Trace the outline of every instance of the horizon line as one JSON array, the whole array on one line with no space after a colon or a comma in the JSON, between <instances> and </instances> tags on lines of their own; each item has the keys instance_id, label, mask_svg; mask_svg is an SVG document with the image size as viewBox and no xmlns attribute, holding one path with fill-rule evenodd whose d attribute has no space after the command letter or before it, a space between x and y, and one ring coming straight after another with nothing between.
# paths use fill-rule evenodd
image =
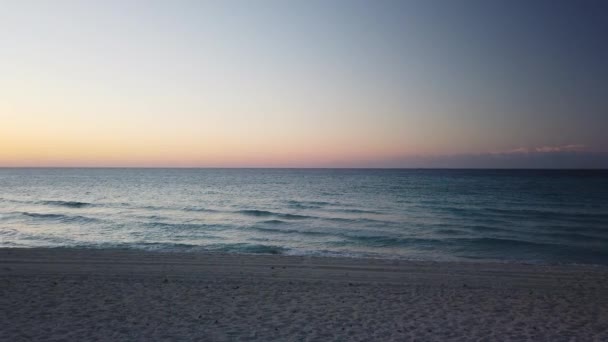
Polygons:
<instances>
[{"instance_id":1,"label":"horizon line","mask_svg":"<svg viewBox=\"0 0 608 342\"><path fill-rule=\"evenodd\" d=\"M164 167L160 166L0 166L0 169L182 169L186 170L201 169L214 169L218 170L227 169L263 169L290 170L380 170L555 170L570 171L587 170L608 171L608 168L598 167L600 168L590 167L568 168L534 167L254 167L215 167L211 166L205 167L201 167L195 166L191 167L171 166Z\"/></svg>"}]
</instances>

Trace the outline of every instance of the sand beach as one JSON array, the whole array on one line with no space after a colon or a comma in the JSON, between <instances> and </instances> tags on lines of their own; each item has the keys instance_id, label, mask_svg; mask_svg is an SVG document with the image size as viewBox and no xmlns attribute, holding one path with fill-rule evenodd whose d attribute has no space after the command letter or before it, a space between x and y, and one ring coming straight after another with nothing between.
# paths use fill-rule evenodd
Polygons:
<instances>
[{"instance_id":1,"label":"sand beach","mask_svg":"<svg viewBox=\"0 0 608 342\"><path fill-rule=\"evenodd\" d=\"M576 266L398 261L394 260L305 257L296 256L150 252L126 250L58 249L0 249L0 341L149 341L153 340L212 341L608 341L608 269L600 266Z\"/></svg>"}]
</instances>

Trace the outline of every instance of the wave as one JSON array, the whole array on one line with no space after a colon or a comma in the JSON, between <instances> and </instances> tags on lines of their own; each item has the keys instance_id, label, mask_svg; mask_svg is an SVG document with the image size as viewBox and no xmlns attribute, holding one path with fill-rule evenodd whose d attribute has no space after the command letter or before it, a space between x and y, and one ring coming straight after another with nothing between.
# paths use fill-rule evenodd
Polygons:
<instances>
[{"instance_id":1,"label":"wave","mask_svg":"<svg viewBox=\"0 0 608 342\"><path fill-rule=\"evenodd\" d=\"M246 215L255 216L272 216L276 214L274 213L269 211L257 210L241 210L239 211L236 212Z\"/></svg>"},{"instance_id":2,"label":"wave","mask_svg":"<svg viewBox=\"0 0 608 342\"><path fill-rule=\"evenodd\" d=\"M98 246L101 247L124 248L129 249L133 248L140 249L160 251L185 251L185 252L200 251L230 253L257 254L283 254L290 250L284 247L272 245L259 244L241 243L215 244L208 244L204 245L172 242L137 242L135 243L109 244Z\"/></svg>"},{"instance_id":3,"label":"wave","mask_svg":"<svg viewBox=\"0 0 608 342\"><path fill-rule=\"evenodd\" d=\"M356 229L350 230L346 230L343 228L325 228L318 226L307 228L300 226L285 226L278 223L264 226L257 225L236 227L232 228L245 232L258 232L272 241L273 236L284 235L301 236L302 241L306 241L306 238L315 237L325 237L327 241L322 241L325 243L330 240L342 240L345 245L351 245L359 243L362 238L364 240L369 239L369 235L361 235L362 231ZM381 236L375 236L380 240ZM376 232L378 235L380 232Z\"/></svg>"},{"instance_id":4,"label":"wave","mask_svg":"<svg viewBox=\"0 0 608 342\"><path fill-rule=\"evenodd\" d=\"M84 242L72 242L68 244L63 244L52 248L67 248L100 249L126 250L139 249L161 252L193 252L198 250L202 250L202 246L193 244L172 242L98 242L94 243Z\"/></svg>"},{"instance_id":5,"label":"wave","mask_svg":"<svg viewBox=\"0 0 608 342\"><path fill-rule=\"evenodd\" d=\"M497 248L501 247L518 248L527 247L536 249L540 247L545 247L553 248L560 247L560 245L551 243L543 242L535 242L523 240L502 238L488 237L482 237L478 238L454 239L450 241L462 246L466 245L469 247L475 246L483 248Z\"/></svg>"},{"instance_id":6,"label":"wave","mask_svg":"<svg viewBox=\"0 0 608 342\"><path fill-rule=\"evenodd\" d=\"M35 218L47 218L52 219L61 218L65 217L65 215L55 214L45 214L37 213L23 212L20 214L27 216Z\"/></svg>"},{"instance_id":7,"label":"wave","mask_svg":"<svg viewBox=\"0 0 608 342\"><path fill-rule=\"evenodd\" d=\"M485 225L466 225L462 227L478 233L496 232L497 233L524 233L526 232L521 232L516 230L498 227L493 227Z\"/></svg>"},{"instance_id":8,"label":"wave","mask_svg":"<svg viewBox=\"0 0 608 342\"><path fill-rule=\"evenodd\" d=\"M25 247L47 247L70 246L74 246L75 242L74 240L64 236L59 236L47 233L40 232L32 233L24 232L17 229L0 229L0 235L4 235L4 238L10 237L11 240Z\"/></svg>"},{"instance_id":9,"label":"wave","mask_svg":"<svg viewBox=\"0 0 608 342\"><path fill-rule=\"evenodd\" d=\"M434 206L432 207L421 208L433 211L439 211L451 214L468 219L480 219L490 221L501 221L506 222L514 220L528 219L543 220L550 220L555 221L566 220L572 222L582 222L605 223L608 219L608 214L595 212L595 213L581 211L569 212L554 209L532 208L504 208L482 207L471 208L456 206Z\"/></svg>"},{"instance_id":10,"label":"wave","mask_svg":"<svg viewBox=\"0 0 608 342\"><path fill-rule=\"evenodd\" d=\"M549 239L560 239L566 242L570 243L574 241L584 242L593 244L594 243L600 243L608 241L608 236L587 235L583 233L577 232L566 233L560 232L550 232L546 233L540 232L533 232L534 236L542 236ZM605 229L603 233L606 233Z\"/></svg>"},{"instance_id":11,"label":"wave","mask_svg":"<svg viewBox=\"0 0 608 342\"><path fill-rule=\"evenodd\" d=\"M48 200L46 201L39 201L38 203L47 205L60 206L74 208L80 208L90 206L94 205L91 203L75 201L70 201L52 200Z\"/></svg>"},{"instance_id":12,"label":"wave","mask_svg":"<svg viewBox=\"0 0 608 342\"><path fill-rule=\"evenodd\" d=\"M171 208L159 206L150 205L138 206L132 204L128 204L125 206L130 207L136 209L141 209L158 210L162 210L171 209Z\"/></svg>"},{"instance_id":13,"label":"wave","mask_svg":"<svg viewBox=\"0 0 608 342\"><path fill-rule=\"evenodd\" d=\"M436 230L436 233L448 235L465 235L468 233L461 230L453 229L440 229Z\"/></svg>"},{"instance_id":14,"label":"wave","mask_svg":"<svg viewBox=\"0 0 608 342\"><path fill-rule=\"evenodd\" d=\"M66 222L89 223L99 222L103 222L103 220L95 218L78 215L70 215L47 213L39 213L25 212L21 212L22 215L32 218L42 220L46 220Z\"/></svg>"},{"instance_id":15,"label":"wave","mask_svg":"<svg viewBox=\"0 0 608 342\"><path fill-rule=\"evenodd\" d=\"M4 201L23 204L39 204L51 206L56 206L72 208L97 207L118 208L144 209L151 210L176 210L196 212L217 212L217 210L199 207L173 207L169 206L143 205L143 206L132 203L121 202L117 203L107 202L94 203L78 201L51 200L33 201L23 200L1 199Z\"/></svg>"},{"instance_id":16,"label":"wave","mask_svg":"<svg viewBox=\"0 0 608 342\"><path fill-rule=\"evenodd\" d=\"M30 200L5 199L4 199L0 199L2 201L14 203L27 204L38 204L54 206L58 206L74 208L80 208L82 207L93 206L94 204L86 202L74 201L52 200L38 200L34 201Z\"/></svg>"},{"instance_id":17,"label":"wave","mask_svg":"<svg viewBox=\"0 0 608 342\"><path fill-rule=\"evenodd\" d=\"M481 238L443 238L439 239L429 238L399 237L375 236L355 236L351 235L347 236L348 240L327 243L329 244L347 246L353 242L370 247L401 247L406 246L416 249L429 249L454 248L469 251L471 248L476 249L491 249L510 248L523 249L528 248L532 249L545 248L559 248L560 245L548 243L540 243L514 239L485 237Z\"/></svg>"},{"instance_id":18,"label":"wave","mask_svg":"<svg viewBox=\"0 0 608 342\"><path fill-rule=\"evenodd\" d=\"M604 213L592 213L594 214L583 212L568 212L555 210L545 209L513 208L515 209L491 208L485 208L484 211L492 212L501 214L522 215L548 216L573 217L589 217L608 218L608 214Z\"/></svg>"},{"instance_id":19,"label":"wave","mask_svg":"<svg viewBox=\"0 0 608 342\"><path fill-rule=\"evenodd\" d=\"M207 208L197 207L185 207L183 208L179 208L184 211L195 212L218 212L218 210L211 209Z\"/></svg>"},{"instance_id":20,"label":"wave","mask_svg":"<svg viewBox=\"0 0 608 342\"><path fill-rule=\"evenodd\" d=\"M348 213L363 214L381 214L381 212L377 211L361 209L355 209L341 208L337 208L335 209L331 209L331 211L338 212Z\"/></svg>"},{"instance_id":21,"label":"wave","mask_svg":"<svg viewBox=\"0 0 608 342\"><path fill-rule=\"evenodd\" d=\"M521 219L532 218L536 220L565 222L572 222L588 224L606 224L608 221L608 214L604 213L572 212L557 211L553 210L531 209L509 209L489 208L485 210L490 213L499 215L510 218Z\"/></svg>"},{"instance_id":22,"label":"wave","mask_svg":"<svg viewBox=\"0 0 608 342\"><path fill-rule=\"evenodd\" d=\"M561 240L570 243L574 241L593 243L598 242L608 241L608 231L604 228L598 229L596 234L593 234L593 230L587 227L579 229L575 231L564 231L553 229L550 231L544 231L540 229L532 230L511 229L498 227L493 227L482 225L466 225L456 228L446 228L436 229L434 232L447 235L466 235L484 233L494 233L503 235L514 236L525 238L538 238L543 237L544 241ZM596 235L599 233L604 236ZM453 225L444 225L450 227Z\"/></svg>"},{"instance_id":23,"label":"wave","mask_svg":"<svg viewBox=\"0 0 608 342\"><path fill-rule=\"evenodd\" d=\"M235 212L238 213L249 216L262 217L272 216L281 218L286 219L304 219L311 218L311 216L283 213L278 213L269 211L261 210L240 210Z\"/></svg>"},{"instance_id":24,"label":"wave","mask_svg":"<svg viewBox=\"0 0 608 342\"><path fill-rule=\"evenodd\" d=\"M171 218L167 216L155 215L133 215L132 217L140 219L154 220L154 222L170 220Z\"/></svg>"},{"instance_id":25,"label":"wave","mask_svg":"<svg viewBox=\"0 0 608 342\"><path fill-rule=\"evenodd\" d=\"M287 222L285 221L274 219L270 220L262 221L259 223L266 224L276 225L281 224L286 224Z\"/></svg>"},{"instance_id":26,"label":"wave","mask_svg":"<svg viewBox=\"0 0 608 342\"><path fill-rule=\"evenodd\" d=\"M9 241L0 241L0 248L19 248L28 247L27 245Z\"/></svg>"},{"instance_id":27,"label":"wave","mask_svg":"<svg viewBox=\"0 0 608 342\"><path fill-rule=\"evenodd\" d=\"M145 226L164 229L173 231L194 230L199 230L220 231L234 228L233 226L225 225L214 224L194 223L174 223L158 222L155 221L151 222L147 222L143 223Z\"/></svg>"},{"instance_id":28,"label":"wave","mask_svg":"<svg viewBox=\"0 0 608 342\"><path fill-rule=\"evenodd\" d=\"M347 223L361 223L374 224L380 226L385 226L390 225L395 223L396 222L371 219L363 218L351 218L329 217L323 217L320 219L323 219L336 222Z\"/></svg>"},{"instance_id":29,"label":"wave","mask_svg":"<svg viewBox=\"0 0 608 342\"><path fill-rule=\"evenodd\" d=\"M441 240L435 239L400 237L393 237L381 235L360 235L352 231L336 230L328 230L324 231L314 230L292 229L284 229L267 227L253 226L241 228L242 230L252 230L267 234L281 234L309 236L317 236L332 237L341 241L326 241L325 243L342 246L363 245L379 247L384 247L417 244L421 243L424 244L441 243Z\"/></svg>"},{"instance_id":30,"label":"wave","mask_svg":"<svg viewBox=\"0 0 608 342\"><path fill-rule=\"evenodd\" d=\"M330 202L320 201L299 201L291 200L287 202L287 205L292 208L301 209L317 209L331 204Z\"/></svg>"},{"instance_id":31,"label":"wave","mask_svg":"<svg viewBox=\"0 0 608 342\"><path fill-rule=\"evenodd\" d=\"M285 254L289 249L284 247L273 245L256 244L244 243L231 243L229 244L217 244L204 246L204 249L212 251L234 253L257 254Z\"/></svg>"},{"instance_id":32,"label":"wave","mask_svg":"<svg viewBox=\"0 0 608 342\"><path fill-rule=\"evenodd\" d=\"M346 240L328 243L330 244L346 246L353 242L367 246L374 247L400 247L407 246L415 249L426 248L442 248L446 247L467 248L485 248L489 249L498 248L537 248L541 247L550 248L560 248L558 244L534 242L516 239L498 238L489 237L477 238L426 238L404 237L394 237L375 235L360 235L362 236L343 234L337 234L347 239Z\"/></svg>"},{"instance_id":33,"label":"wave","mask_svg":"<svg viewBox=\"0 0 608 342\"><path fill-rule=\"evenodd\" d=\"M296 234L312 236L339 236L342 234L338 234L327 232L312 231L292 229L278 229L266 227L253 226L241 229L245 230L253 230L265 233L282 234Z\"/></svg>"},{"instance_id":34,"label":"wave","mask_svg":"<svg viewBox=\"0 0 608 342\"><path fill-rule=\"evenodd\" d=\"M0 220L8 220L17 217L19 217L23 214L19 212L11 212L9 213L0 213Z\"/></svg>"},{"instance_id":35,"label":"wave","mask_svg":"<svg viewBox=\"0 0 608 342\"><path fill-rule=\"evenodd\" d=\"M608 251L602 246L594 246L588 245L582 246L559 244L561 243L537 242L499 238L485 238L463 239L459 239L457 245L453 246L452 250L459 256L468 258L481 259L488 258L493 254L504 260L524 260L528 262L548 262L552 261L557 262L568 260L568 262L595 263L600 262L604 264L608 261Z\"/></svg>"},{"instance_id":36,"label":"wave","mask_svg":"<svg viewBox=\"0 0 608 342\"><path fill-rule=\"evenodd\" d=\"M20 200L4 198L0 198L0 201L4 202L15 203L27 204L27 203L31 204L35 202L29 201Z\"/></svg>"},{"instance_id":37,"label":"wave","mask_svg":"<svg viewBox=\"0 0 608 342\"><path fill-rule=\"evenodd\" d=\"M586 233L599 234L608 234L608 224L602 225L590 225L589 224L582 226L553 226L549 228L555 229L569 233L572 232L579 232L581 231Z\"/></svg>"},{"instance_id":38,"label":"wave","mask_svg":"<svg viewBox=\"0 0 608 342\"><path fill-rule=\"evenodd\" d=\"M400 237L391 237L375 235L376 236L368 235L345 235L346 240L340 241L328 242L328 244L338 246L347 246L355 242L359 245L362 245L370 247L396 247L409 246L415 248L424 248L430 246L443 244L443 240L438 239L422 238Z\"/></svg>"}]
</instances>

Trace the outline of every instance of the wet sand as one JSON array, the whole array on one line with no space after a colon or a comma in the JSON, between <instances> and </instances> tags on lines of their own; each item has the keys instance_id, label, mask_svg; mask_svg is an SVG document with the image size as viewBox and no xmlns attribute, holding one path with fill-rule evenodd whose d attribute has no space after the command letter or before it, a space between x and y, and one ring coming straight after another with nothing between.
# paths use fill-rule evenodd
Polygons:
<instances>
[{"instance_id":1,"label":"wet sand","mask_svg":"<svg viewBox=\"0 0 608 342\"><path fill-rule=\"evenodd\" d=\"M113 250L42 249L0 249L0 341L96 341L148 341L152 340L209 341L608 341L608 268L597 266L550 266L512 264L431 262L262 255L198 254Z\"/></svg>"}]
</instances>

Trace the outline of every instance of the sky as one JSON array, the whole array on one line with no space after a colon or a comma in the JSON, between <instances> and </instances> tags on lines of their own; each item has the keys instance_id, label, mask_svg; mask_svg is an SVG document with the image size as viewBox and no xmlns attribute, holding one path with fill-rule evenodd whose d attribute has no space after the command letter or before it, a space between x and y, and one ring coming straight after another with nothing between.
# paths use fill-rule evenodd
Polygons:
<instances>
[{"instance_id":1,"label":"sky","mask_svg":"<svg viewBox=\"0 0 608 342\"><path fill-rule=\"evenodd\" d=\"M608 168L608 1L479 0L445 1L324 0L290 1L153 1L54 1L0 0L0 166L207 167L490 167L513 168Z\"/></svg>"}]
</instances>

